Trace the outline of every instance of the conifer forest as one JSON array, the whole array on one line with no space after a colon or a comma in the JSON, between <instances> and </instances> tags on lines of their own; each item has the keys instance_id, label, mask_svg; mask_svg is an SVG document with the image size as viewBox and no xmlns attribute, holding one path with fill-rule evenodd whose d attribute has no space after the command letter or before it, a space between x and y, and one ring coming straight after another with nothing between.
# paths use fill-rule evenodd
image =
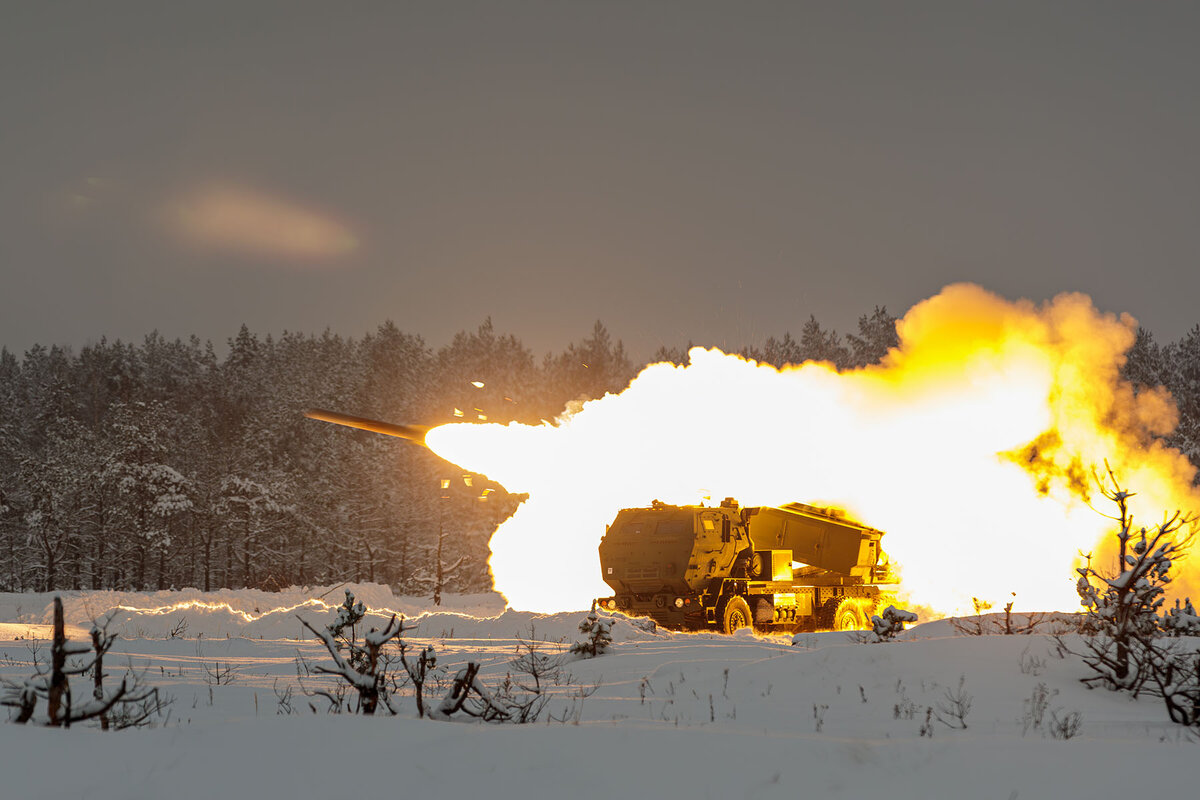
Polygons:
<instances>
[{"instance_id":1,"label":"conifer forest","mask_svg":"<svg viewBox=\"0 0 1200 800\"><path fill-rule=\"evenodd\" d=\"M440 597L441 593L490 590L488 538L523 500L479 475L468 475L419 446L305 419L304 408L321 407L398 423L430 425L470 421L550 423L576 403L622 390L642 367L599 321L588 336L540 359L515 336L498 333L489 320L436 349L389 321L361 338L291 333L260 336L245 326L221 348L197 338L168 340L152 332L139 344L101 341L78 348L34 346L21 356L0 350L0 592L76 589L261 588L354 581L388 583L399 593ZM1166 386L1179 406L1179 425L1167 441L1200 465L1200 329L1197 325L1181 340L1160 345L1142 328L1123 371L1136 388ZM896 318L879 307L859 319L857 333L841 335L810 318L797 338L788 333L739 352L777 367L818 358L848 369L878 362L896 342ZM662 347L648 361L686 362L687 346Z\"/></svg>"}]
</instances>

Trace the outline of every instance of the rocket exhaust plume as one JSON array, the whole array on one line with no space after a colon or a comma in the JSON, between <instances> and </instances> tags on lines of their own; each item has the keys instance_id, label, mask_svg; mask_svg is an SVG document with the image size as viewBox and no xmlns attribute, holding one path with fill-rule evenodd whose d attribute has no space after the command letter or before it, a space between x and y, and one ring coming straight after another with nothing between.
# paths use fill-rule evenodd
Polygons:
<instances>
[{"instance_id":1,"label":"rocket exhaust plume","mask_svg":"<svg viewBox=\"0 0 1200 800\"><path fill-rule=\"evenodd\" d=\"M1017 607L1036 610L1078 609L1073 569L1083 552L1096 552L1099 565L1112 560L1101 544L1113 526L1091 476L1107 460L1132 497L1135 523L1152 526L1166 510L1200 510L1191 463L1160 441L1176 424L1175 406L1164 389L1135 392L1118 374L1137 327L1132 317L1101 314L1082 294L1064 294L1045 304L1007 301L976 286L960 283L917 305L898 323L899 345L878 365L838 373L830 364L808 363L779 370L712 349L694 348L688 365L651 364L621 393L594 400L552 425L449 424L427 431L391 425L381 432L421 441L442 457L530 497L493 535L491 565L497 587L515 608L542 611L582 608L608 591L600 576L597 547L606 526L621 508L649 505L652 499L687 505L734 496L745 505L778 505L796 501L843 508L854 517L887 533L882 545L899 566L907 599L945 613L970 610L972 596L1002 605L1015 591ZM1200 562L1183 561L1175 584L1181 593L1200 589ZM309 416L377 431L377 423L314 411Z\"/></svg>"}]
</instances>

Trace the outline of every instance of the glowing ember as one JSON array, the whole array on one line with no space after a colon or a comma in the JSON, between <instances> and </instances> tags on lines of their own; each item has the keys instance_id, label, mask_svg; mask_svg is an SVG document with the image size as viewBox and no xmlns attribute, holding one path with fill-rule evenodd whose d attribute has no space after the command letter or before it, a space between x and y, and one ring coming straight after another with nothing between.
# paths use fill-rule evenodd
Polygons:
<instances>
[{"instance_id":1,"label":"glowing ember","mask_svg":"<svg viewBox=\"0 0 1200 800\"><path fill-rule=\"evenodd\" d=\"M971 597L1003 602L1015 591L1018 607L1043 610L1078 608L1071 567L1111 528L1084 500L1096 495L1090 473L1107 459L1128 490L1136 491L1135 514L1151 525L1165 509L1198 509L1200 498L1190 485L1194 470L1183 456L1155 441L1175 425L1175 408L1164 391L1135 395L1117 374L1137 326L1131 318L1100 314L1083 294L1063 294L1040 308L1026 301L1011 303L972 285L954 285L910 310L898 325L900 344L879 366L841 373L817 362L781 371L714 350L692 349L689 366L649 365L623 393L595 400L553 425L450 424L430 430L425 441L438 455L531 497L493 536L491 564L497 586L515 608L540 611L580 608L608 591L599 574L597 544L618 509L662 501L681 504L735 497L745 505L777 505L796 500L847 509L851 515L888 533L882 544L901 568L908 599L947 613L971 609ZM1182 591L1199 585L1200 564L1183 565Z\"/></svg>"}]
</instances>

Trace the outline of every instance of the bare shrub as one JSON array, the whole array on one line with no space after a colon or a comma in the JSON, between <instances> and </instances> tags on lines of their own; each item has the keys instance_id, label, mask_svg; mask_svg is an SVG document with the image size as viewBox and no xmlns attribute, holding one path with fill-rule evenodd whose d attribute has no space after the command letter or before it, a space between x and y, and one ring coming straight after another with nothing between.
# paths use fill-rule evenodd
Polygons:
<instances>
[{"instance_id":1,"label":"bare shrub","mask_svg":"<svg viewBox=\"0 0 1200 800\"><path fill-rule=\"evenodd\" d=\"M967 728L966 718L970 711L973 703L973 696L965 690L965 675L961 675L956 689L947 688L944 693L944 698L936 704L934 715L938 721L950 728L963 729Z\"/></svg>"},{"instance_id":2,"label":"bare shrub","mask_svg":"<svg viewBox=\"0 0 1200 800\"><path fill-rule=\"evenodd\" d=\"M984 612L989 611L992 607L991 603L976 597L971 597L975 612L975 619L960 617L951 618L950 622L953 628L960 634L974 636L984 635L987 627L982 616Z\"/></svg>"},{"instance_id":3,"label":"bare shrub","mask_svg":"<svg viewBox=\"0 0 1200 800\"><path fill-rule=\"evenodd\" d=\"M1031 694L1030 698L1023 702L1022 729L1022 736L1030 730L1041 730L1049 705L1050 699L1057 694L1057 690L1051 690L1045 683L1039 682Z\"/></svg>"},{"instance_id":4,"label":"bare shrub","mask_svg":"<svg viewBox=\"0 0 1200 800\"><path fill-rule=\"evenodd\" d=\"M813 710L814 728L815 732L820 733L823 729L825 713L828 711L829 706L826 704L813 704Z\"/></svg>"},{"instance_id":5,"label":"bare shrub","mask_svg":"<svg viewBox=\"0 0 1200 800\"><path fill-rule=\"evenodd\" d=\"M1080 730L1082 719L1081 712L1075 711L1063 712L1062 716L1058 716L1058 710L1051 710L1050 714L1051 718L1048 730L1052 738L1062 740L1068 740L1074 737Z\"/></svg>"},{"instance_id":6,"label":"bare shrub","mask_svg":"<svg viewBox=\"0 0 1200 800\"><path fill-rule=\"evenodd\" d=\"M950 619L951 625L959 634L974 636L994 634L1007 635L1029 635L1035 633L1047 620L1047 615L1043 613L1018 614L1013 612L1016 594L1012 592L1011 598L1003 607L1003 617L999 618L990 617L985 619L983 615L992 608L992 604L973 596L972 601L976 614L974 618L964 617Z\"/></svg>"},{"instance_id":7,"label":"bare shrub","mask_svg":"<svg viewBox=\"0 0 1200 800\"><path fill-rule=\"evenodd\" d=\"M410 645L401 638L397 638L397 647L399 654L399 659L408 681L413 687L414 697L419 717L425 717L427 713L425 702L425 692L427 684L435 674L437 663L436 653L431 645L424 646L410 660L409 653ZM400 687L393 681L393 690Z\"/></svg>"},{"instance_id":8,"label":"bare shrub","mask_svg":"<svg viewBox=\"0 0 1200 800\"><path fill-rule=\"evenodd\" d=\"M924 720L919 729L919 735L922 737L932 738L933 734L933 730L932 719L934 711L932 707L927 707Z\"/></svg>"},{"instance_id":9,"label":"bare shrub","mask_svg":"<svg viewBox=\"0 0 1200 800\"><path fill-rule=\"evenodd\" d=\"M204 677L205 683L211 686L218 685L228 685L234 683L239 676L237 667L226 662L223 667L220 661L214 661L212 665L204 664L203 667L205 673Z\"/></svg>"},{"instance_id":10,"label":"bare shrub","mask_svg":"<svg viewBox=\"0 0 1200 800\"><path fill-rule=\"evenodd\" d=\"M48 665L42 663L34 649L34 675L19 683L4 681L5 691L0 704L17 709L11 721L23 724L35 719L39 701L45 701L45 717L41 721L48 726L66 728L76 723L96 719L103 731L150 725L172 701L160 697L157 689L144 684L141 674L129 669L117 689L110 693L104 689L105 670L104 659L118 636L107 632L107 623L94 622L90 632L91 644L70 642L66 637L62 600L57 595L53 600L53 631ZM89 700L75 702L69 678L91 673L93 684Z\"/></svg>"},{"instance_id":11,"label":"bare shrub","mask_svg":"<svg viewBox=\"0 0 1200 800\"><path fill-rule=\"evenodd\" d=\"M273 691L277 700L277 714L282 715L290 715L294 713L294 709L292 703L294 695L294 687L289 683L284 685L282 692L279 687L279 682L277 678L273 683Z\"/></svg>"},{"instance_id":12,"label":"bare shrub","mask_svg":"<svg viewBox=\"0 0 1200 800\"><path fill-rule=\"evenodd\" d=\"M1019 664L1020 670L1022 674L1036 676L1040 676L1046 667L1046 660L1031 653L1029 647L1024 648L1020 657Z\"/></svg>"},{"instance_id":13,"label":"bare shrub","mask_svg":"<svg viewBox=\"0 0 1200 800\"><path fill-rule=\"evenodd\" d=\"M456 674L446 695L430 716L446 720L459 713L489 722L523 724L535 722L544 715L549 721L578 724L581 719L584 701L599 689L600 684L574 685L575 677L564 669L565 653L546 652L547 642L538 638L532 625L527 637L518 636L516 650L503 679L493 687L487 686L480 677L480 665L471 661ZM567 701L560 711L551 714L547 708L554 692ZM648 681L643 679L640 691L644 703ZM568 687L565 692L551 687Z\"/></svg>"}]
</instances>

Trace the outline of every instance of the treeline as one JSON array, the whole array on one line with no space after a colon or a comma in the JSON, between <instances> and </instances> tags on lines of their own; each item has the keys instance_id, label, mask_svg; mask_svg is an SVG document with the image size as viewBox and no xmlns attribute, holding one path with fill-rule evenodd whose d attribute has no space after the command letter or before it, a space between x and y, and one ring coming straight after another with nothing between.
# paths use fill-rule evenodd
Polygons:
<instances>
[{"instance_id":1,"label":"treeline","mask_svg":"<svg viewBox=\"0 0 1200 800\"><path fill-rule=\"evenodd\" d=\"M1196 325L1178 341L1161 345L1156 342L1151 332L1143 328L1139 329L1134 346L1130 349L1122 374L1137 388L1164 386L1173 396L1179 411L1179 420L1176 430L1164 440L1169 446L1179 449L1195 465L1200 467L1200 325Z\"/></svg>"},{"instance_id":2,"label":"treeline","mask_svg":"<svg viewBox=\"0 0 1200 800\"><path fill-rule=\"evenodd\" d=\"M489 321L436 350L389 322L363 338L286 333L261 339L243 326L223 358L199 339L169 341L153 333L140 344L102 342L79 349L35 346L21 358L0 350L0 588L11 591L77 588L133 589L274 587L345 580L386 582L413 594L488 589L487 540L520 500L478 476L468 476L419 446L305 419L302 411L311 405L406 423L436 424L459 420L524 421L552 419L570 399L623 389L635 372L625 351L598 322L590 337L538 362L515 337L499 335Z\"/></svg>"},{"instance_id":3,"label":"treeline","mask_svg":"<svg viewBox=\"0 0 1200 800\"><path fill-rule=\"evenodd\" d=\"M397 422L432 425L455 421L552 421L569 402L622 390L641 367L598 321L589 336L539 360L515 336L498 334L489 321L438 349L389 322L362 338L288 333L261 338L243 327L220 358L211 343L148 335L141 344L102 341L79 349L33 346L22 358L0 349L0 590L220 588L272 588L347 580L386 582L405 594L488 590L487 541L522 499L475 475L467 475L418 446L305 419L301 412L312 405ZM895 318L880 308L860 318L856 334L841 336L809 318L798 339L786 334L742 353L777 366L822 358L845 368L876 362L896 342ZM1196 460L1200 409L1200 327L1181 343L1158 348L1147 332L1140 336L1126 370L1132 379L1145 383L1158 376L1179 398L1185 422L1174 443ZM650 360L684 361L687 348L661 348Z\"/></svg>"}]
</instances>

